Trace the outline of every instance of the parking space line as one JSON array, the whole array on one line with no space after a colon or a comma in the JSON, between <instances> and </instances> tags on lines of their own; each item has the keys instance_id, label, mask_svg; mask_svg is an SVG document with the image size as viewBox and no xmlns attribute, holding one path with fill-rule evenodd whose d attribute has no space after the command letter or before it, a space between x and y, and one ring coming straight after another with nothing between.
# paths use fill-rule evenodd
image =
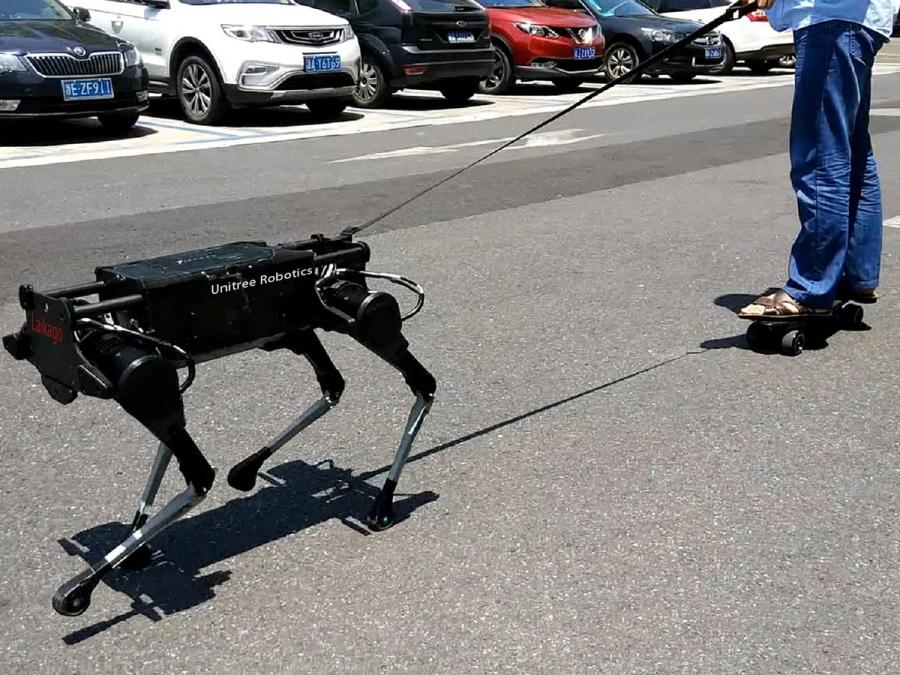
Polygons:
<instances>
[{"instance_id":1,"label":"parking space line","mask_svg":"<svg viewBox=\"0 0 900 675\"><path fill-rule=\"evenodd\" d=\"M883 225L889 228L900 229L900 214L884 221Z\"/></svg>"}]
</instances>

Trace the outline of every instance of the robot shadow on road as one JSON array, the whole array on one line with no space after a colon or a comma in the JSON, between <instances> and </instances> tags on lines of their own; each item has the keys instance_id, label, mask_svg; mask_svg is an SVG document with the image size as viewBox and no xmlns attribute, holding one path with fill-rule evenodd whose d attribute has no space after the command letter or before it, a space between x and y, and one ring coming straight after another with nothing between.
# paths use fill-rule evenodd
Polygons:
<instances>
[{"instance_id":1,"label":"robot shadow on road","mask_svg":"<svg viewBox=\"0 0 900 675\"><path fill-rule=\"evenodd\" d=\"M141 615L155 621L200 605L215 597L215 588L231 579L231 570L219 570L203 575L202 569L335 518L365 536L368 530L350 518L350 514L364 512L376 497L379 489L353 476L351 470L337 467L330 459L313 465L296 459L259 474L269 484L247 497L238 497L221 506L175 523L154 540L153 555L149 566L139 570L116 569L103 580L109 587L130 597L132 602L130 611L82 628L63 637L64 642L71 645L84 641L125 620ZM126 523L108 522L83 531L58 543L69 553L92 563L129 533ZM439 499L437 493L427 492L403 496L393 504L398 522L405 520L418 508Z\"/></svg>"}]
</instances>

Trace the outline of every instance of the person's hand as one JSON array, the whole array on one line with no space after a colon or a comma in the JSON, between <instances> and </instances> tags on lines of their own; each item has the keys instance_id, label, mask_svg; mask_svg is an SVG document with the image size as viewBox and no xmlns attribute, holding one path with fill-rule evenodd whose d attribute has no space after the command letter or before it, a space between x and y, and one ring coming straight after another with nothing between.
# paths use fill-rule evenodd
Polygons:
<instances>
[{"instance_id":1,"label":"person's hand","mask_svg":"<svg viewBox=\"0 0 900 675\"><path fill-rule=\"evenodd\" d=\"M768 9L774 5L775 0L741 0L742 4L747 5L756 2L760 10Z\"/></svg>"}]
</instances>

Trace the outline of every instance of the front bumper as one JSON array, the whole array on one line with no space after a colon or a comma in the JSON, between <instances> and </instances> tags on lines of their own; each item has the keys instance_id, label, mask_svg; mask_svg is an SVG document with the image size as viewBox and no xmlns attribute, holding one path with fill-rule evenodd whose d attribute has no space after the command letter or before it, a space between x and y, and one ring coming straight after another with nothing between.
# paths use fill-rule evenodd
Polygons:
<instances>
[{"instance_id":1,"label":"front bumper","mask_svg":"<svg viewBox=\"0 0 900 675\"><path fill-rule=\"evenodd\" d=\"M648 72L667 74L677 72L694 73L705 73L714 70L722 65L725 59L725 45L721 42L717 45L708 45L700 46L692 44L666 58ZM716 58L707 58L706 49L718 49L720 56ZM668 45L662 44L657 47L654 42L654 53L662 51Z\"/></svg>"},{"instance_id":2,"label":"front bumper","mask_svg":"<svg viewBox=\"0 0 900 675\"><path fill-rule=\"evenodd\" d=\"M29 71L0 75L0 100L20 100L16 111L0 112L0 119L41 118L70 118L95 116L101 114L142 112L148 108L148 91L149 83L146 71L140 67L129 67L122 74L109 77L112 82L114 98L78 101L67 101L63 99L61 78L45 78Z\"/></svg>"},{"instance_id":3,"label":"front bumper","mask_svg":"<svg viewBox=\"0 0 900 675\"><path fill-rule=\"evenodd\" d=\"M495 61L493 47L470 49L422 50L414 45L392 45L390 49L395 71L390 83L392 88L400 88L432 84L442 80L461 78L471 78L482 79L490 75L493 71Z\"/></svg>"},{"instance_id":4,"label":"front bumper","mask_svg":"<svg viewBox=\"0 0 900 675\"><path fill-rule=\"evenodd\" d=\"M584 60L561 60L543 59L536 59L526 66L516 66L515 71L516 77L521 80L545 80L575 78L585 78L597 75L602 70L603 59L599 58Z\"/></svg>"}]
</instances>

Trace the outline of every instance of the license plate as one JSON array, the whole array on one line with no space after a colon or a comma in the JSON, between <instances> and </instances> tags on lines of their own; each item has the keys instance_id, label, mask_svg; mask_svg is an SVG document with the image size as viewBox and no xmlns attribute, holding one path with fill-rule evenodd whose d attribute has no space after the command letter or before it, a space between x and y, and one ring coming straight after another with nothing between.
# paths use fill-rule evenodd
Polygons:
<instances>
[{"instance_id":1,"label":"license plate","mask_svg":"<svg viewBox=\"0 0 900 675\"><path fill-rule=\"evenodd\" d=\"M306 56L304 59L304 70L307 72L319 72L336 71L341 69L341 60L339 55L316 55L314 56Z\"/></svg>"},{"instance_id":2,"label":"license plate","mask_svg":"<svg viewBox=\"0 0 900 675\"><path fill-rule=\"evenodd\" d=\"M595 49L592 47L576 47L574 50L574 59L591 59L595 58Z\"/></svg>"},{"instance_id":3,"label":"license plate","mask_svg":"<svg viewBox=\"0 0 900 675\"><path fill-rule=\"evenodd\" d=\"M469 31L450 31L448 34L448 43L467 43L474 42L475 38L473 33Z\"/></svg>"},{"instance_id":4,"label":"license plate","mask_svg":"<svg viewBox=\"0 0 900 675\"><path fill-rule=\"evenodd\" d=\"M723 53L721 47L717 47L715 48L707 48L705 51L705 55L706 59L718 59L722 57Z\"/></svg>"},{"instance_id":5,"label":"license plate","mask_svg":"<svg viewBox=\"0 0 900 675\"><path fill-rule=\"evenodd\" d=\"M94 78L90 79L61 80L64 100L68 101L73 100L85 100L108 99L114 98L114 93L111 78Z\"/></svg>"}]
</instances>

